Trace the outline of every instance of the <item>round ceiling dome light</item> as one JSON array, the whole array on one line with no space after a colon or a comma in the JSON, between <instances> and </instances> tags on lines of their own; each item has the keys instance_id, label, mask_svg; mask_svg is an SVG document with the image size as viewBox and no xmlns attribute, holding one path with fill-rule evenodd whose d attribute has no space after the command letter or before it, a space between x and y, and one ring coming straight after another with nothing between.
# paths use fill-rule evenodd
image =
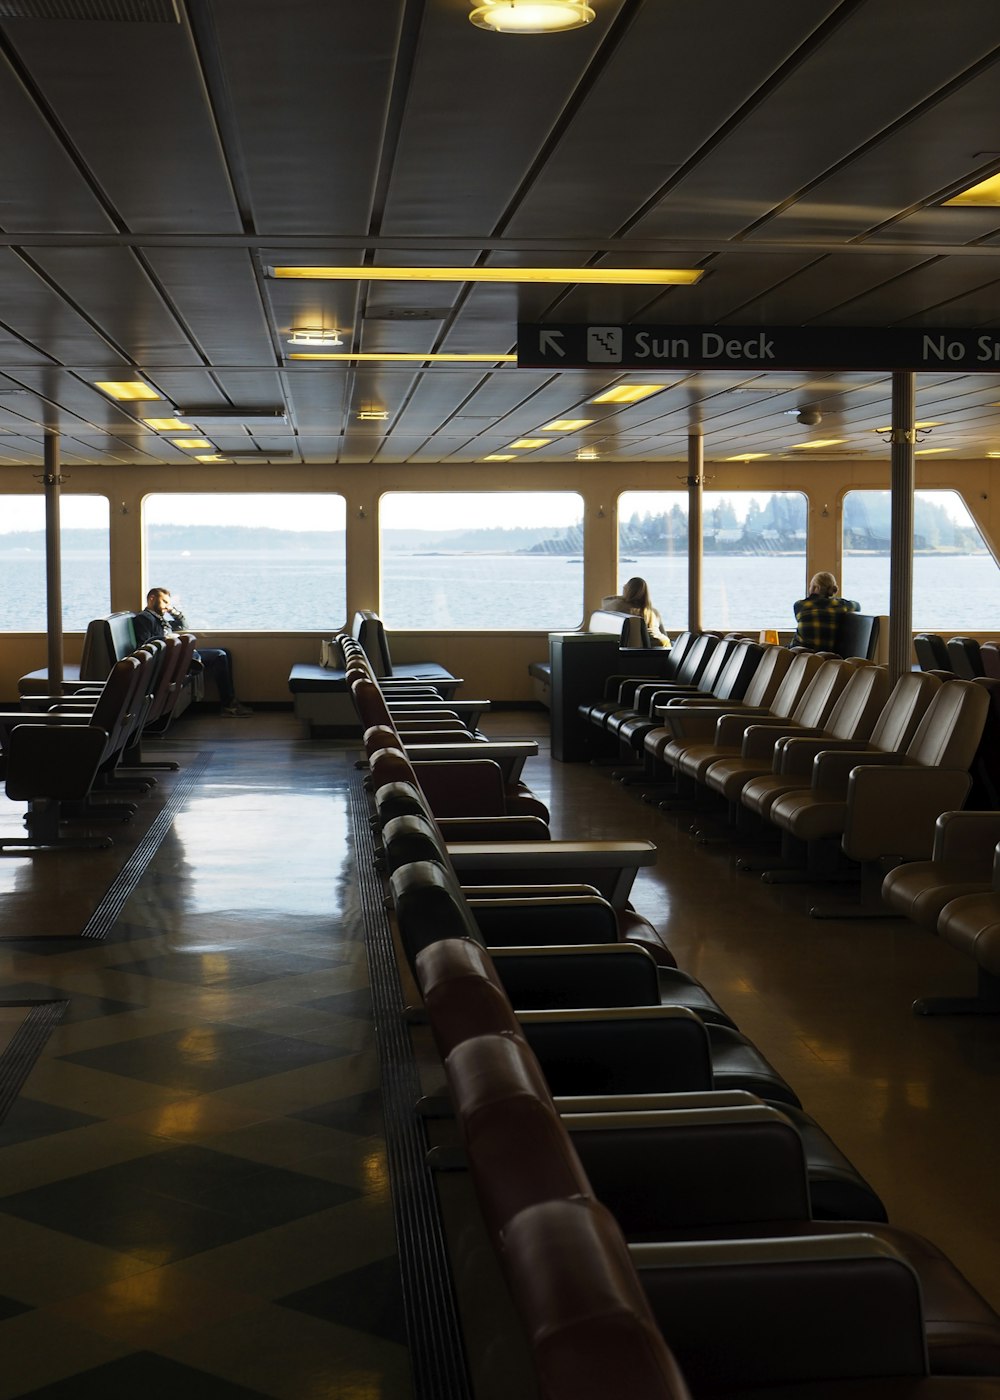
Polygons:
<instances>
[{"instance_id":1,"label":"round ceiling dome light","mask_svg":"<svg viewBox=\"0 0 1000 1400\"><path fill-rule=\"evenodd\" d=\"M475 5L469 17L477 27L503 33L518 33L535 34L557 32L583 27L596 17L592 6L582 0L486 0Z\"/></svg>"},{"instance_id":2,"label":"round ceiling dome light","mask_svg":"<svg viewBox=\"0 0 1000 1400\"><path fill-rule=\"evenodd\" d=\"M343 341L340 331L335 328L298 326L290 328L287 339L289 344L300 345L342 345Z\"/></svg>"}]
</instances>

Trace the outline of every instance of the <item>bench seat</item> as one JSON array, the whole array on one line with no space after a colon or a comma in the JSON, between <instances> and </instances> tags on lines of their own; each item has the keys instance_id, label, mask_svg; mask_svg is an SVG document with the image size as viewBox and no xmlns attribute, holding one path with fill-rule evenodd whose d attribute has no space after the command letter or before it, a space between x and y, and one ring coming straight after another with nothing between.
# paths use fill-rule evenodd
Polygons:
<instances>
[{"instance_id":1,"label":"bench seat","mask_svg":"<svg viewBox=\"0 0 1000 1400\"><path fill-rule=\"evenodd\" d=\"M358 733L358 723L354 707L346 682L344 668L328 668L312 663L297 663L291 667L288 684L293 697L294 714L306 725L311 738L324 735L353 734Z\"/></svg>"}]
</instances>

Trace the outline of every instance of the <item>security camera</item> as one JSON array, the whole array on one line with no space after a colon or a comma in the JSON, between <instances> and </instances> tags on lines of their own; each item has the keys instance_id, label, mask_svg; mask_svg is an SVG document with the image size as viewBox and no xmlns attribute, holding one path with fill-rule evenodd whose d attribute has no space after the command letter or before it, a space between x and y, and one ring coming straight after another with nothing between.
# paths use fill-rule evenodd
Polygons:
<instances>
[{"instance_id":1,"label":"security camera","mask_svg":"<svg viewBox=\"0 0 1000 1400\"><path fill-rule=\"evenodd\" d=\"M816 426L822 422L822 413L817 407L808 407L799 410L797 414L797 421L804 426Z\"/></svg>"}]
</instances>

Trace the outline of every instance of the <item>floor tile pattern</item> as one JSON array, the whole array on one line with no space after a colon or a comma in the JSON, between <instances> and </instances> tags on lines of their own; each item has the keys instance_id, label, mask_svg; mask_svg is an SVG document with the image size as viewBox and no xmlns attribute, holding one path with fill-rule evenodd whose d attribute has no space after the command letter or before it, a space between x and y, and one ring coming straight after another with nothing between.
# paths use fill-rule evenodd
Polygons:
<instances>
[{"instance_id":1,"label":"floor tile pattern","mask_svg":"<svg viewBox=\"0 0 1000 1400\"><path fill-rule=\"evenodd\" d=\"M0 1397L279 1397L283 1400L410 1400L412 1392L394 1237L364 941L358 905L347 793L354 748L304 740L291 716L262 714L236 727L206 715L181 722L184 741L157 746L195 770L160 777L146 831L166 813L141 872L124 870L142 839L121 841L112 852L66 852L0 862L0 926L11 936L0 949L0 1049L0 1072L23 1021L48 1005L66 1012L31 1056L26 1078L0 1128ZM123 873L130 882L100 939L67 936L84 930Z\"/></svg>"}]
</instances>

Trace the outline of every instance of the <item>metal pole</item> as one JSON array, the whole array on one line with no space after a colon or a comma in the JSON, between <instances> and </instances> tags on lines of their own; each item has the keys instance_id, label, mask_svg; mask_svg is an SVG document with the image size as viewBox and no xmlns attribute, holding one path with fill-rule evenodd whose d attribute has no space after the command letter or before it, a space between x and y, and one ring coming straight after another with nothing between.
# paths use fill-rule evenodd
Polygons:
<instances>
[{"instance_id":1,"label":"metal pole","mask_svg":"<svg viewBox=\"0 0 1000 1400\"><path fill-rule=\"evenodd\" d=\"M47 667L50 692L54 694L64 679L64 658L62 624L62 592L60 524L60 490L63 479L60 473L59 440L56 434L49 433L44 436L44 473L46 553L47 626Z\"/></svg>"},{"instance_id":2,"label":"metal pole","mask_svg":"<svg viewBox=\"0 0 1000 1400\"><path fill-rule=\"evenodd\" d=\"M891 490L889 675L891 685L911 667L914 500L915 468L915 374L910 371L895 371L892 377Z\"/></svg>"},{"instance_id":3,"label":"metal pole","mask_svg":"<svg viewBox=\"0 0 1000 1400\"><path fill-rule=\"evenodd\" d=\"M703 541L703 492L704 482L703 459L703 436L699 433L690 433L688 437L688 475L686 479L688 490L688 630L695 633L702 631L702 563Z\"/></svg>"}]
</instances>

